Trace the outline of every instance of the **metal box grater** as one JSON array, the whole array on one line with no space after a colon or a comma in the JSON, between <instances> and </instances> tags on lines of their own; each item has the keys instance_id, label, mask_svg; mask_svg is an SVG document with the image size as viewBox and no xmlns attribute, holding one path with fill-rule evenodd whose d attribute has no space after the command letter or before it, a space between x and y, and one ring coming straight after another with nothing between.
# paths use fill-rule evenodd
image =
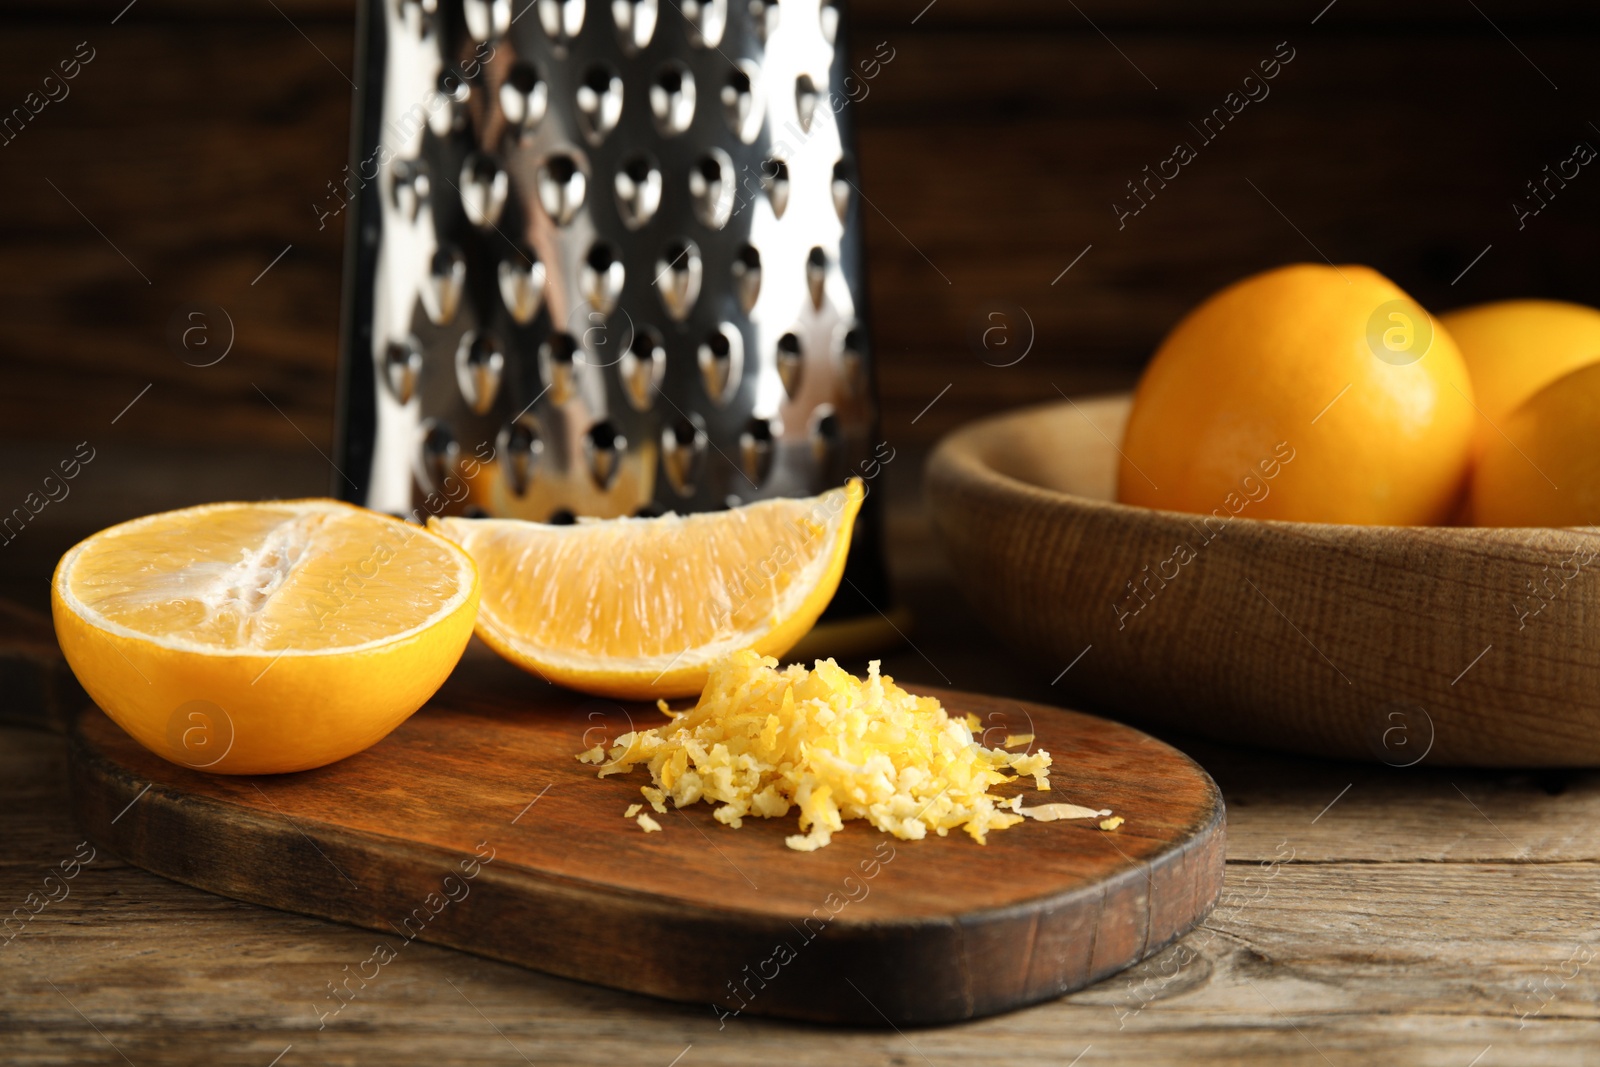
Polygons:
<instances>
[{"instance_id":1,"label":"metal box grater","mask_svg":"<svg viewBox=\"0 0 1600 1067\"><path fill-rule=\"evenodd\" d=\"M399 515L482 514L548 521L708 510L774 496L812 495L855 473L871 478L893 453L877 440L850 109L839 90L849 66L838 0L610 0L362 0L352 160L342 183L349 202L338 442L346 498ZM876 500L870 494L831 619L872 613L887 602Z\"/></svg>"}]
</instances>

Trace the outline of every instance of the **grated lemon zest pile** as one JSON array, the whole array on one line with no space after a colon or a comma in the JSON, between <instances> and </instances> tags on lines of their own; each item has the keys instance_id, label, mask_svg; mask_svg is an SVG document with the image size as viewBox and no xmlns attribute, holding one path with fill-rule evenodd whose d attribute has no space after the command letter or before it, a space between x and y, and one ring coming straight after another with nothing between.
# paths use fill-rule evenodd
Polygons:
<instances>
[{"instance_id":1,"label":"grated lemon zest pile","mask_svg":"<svg viewBox=\"0 0 1600 1067\"><path fill-rule=\"evenodd\" d=\"M865 681L854 677L831 660L818 660L811 672L796 664L779 670L777 661L745 650L715 666L695 707L673 715L672 723L619 736L598 776L604 777L647 763L654 785L641 787L641 795L661 814L669 797L678 808L702 800L718 805L713 817L736 829L746 817L780 818L798 806L800 834L787 837L788 848L809 852L826 845L846 820L865 819L879 829L912 841L960 827L981 845L989 831L1023 822L1013 803L989 793L989 788L1031 775L1036 789L1048 790L1049 753L1014 753L985 748L974 740L974 717L952 719L934 698L912 696L880 674L875 660ZM593 749L578 758L596 764Z\"/></svg>"}]
</instances>

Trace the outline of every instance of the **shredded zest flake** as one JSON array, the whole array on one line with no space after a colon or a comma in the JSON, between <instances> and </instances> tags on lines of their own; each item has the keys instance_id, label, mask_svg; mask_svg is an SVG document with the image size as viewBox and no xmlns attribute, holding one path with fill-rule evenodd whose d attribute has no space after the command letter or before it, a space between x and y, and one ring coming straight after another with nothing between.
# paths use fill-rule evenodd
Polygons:
<instances>
[{"instance_id":1,"label":"shredded zest flake","mask_svg":"<svg viewBox=\"0 0 1600 1067\"><path fill-rule=\"evenodd\" d=\"M982 845L988 831L1024 822L1012 801L989 793L990 788L1030 775L1037 790L1049 790L1049 753L1012 753L979 745L970 721L950 717L935 698L913 696L879 674L877 660L871 663L867 680L855 678L830 659L817 661L811 671L744 650L715 666L696 706L678 714L658 702L671 723L621 736L606 755L597 747L579 755L580 761L603 765L600 778L647 763L653 783L640 791L655 812L664 814L669 797L678 808L703 800L718 805L713 817L737 829L747 815L775 819L798 807L800 833L785 839L790 849L810 852L827 845L846 820L865 819L880 830L911 841L959 827Z\"/></svg>"}]
</instances>

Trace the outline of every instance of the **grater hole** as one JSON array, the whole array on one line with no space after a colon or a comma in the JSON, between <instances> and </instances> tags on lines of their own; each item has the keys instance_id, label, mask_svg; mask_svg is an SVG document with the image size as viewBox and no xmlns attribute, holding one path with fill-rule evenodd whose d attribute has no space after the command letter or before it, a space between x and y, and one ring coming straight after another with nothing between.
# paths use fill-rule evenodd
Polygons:
<instances>
[{"instance_id":1,"label":"grater hole","mask_svg":"<svg viewBox=\"0 0 1600 1067\"><path fill-rule=\"evenodd\" d=\"M797 396L800 388L803 366L802 346L799 337L793 332L786 332L777 341L775 359L777 370L786 392L792 400Z\"/></svg>"},{"instance_id":2,"label":"grater hole","mask_svg":"<svg viewBox=\"0 0 1600 1067\"><path fill-rule=\"evenodd\" d=\"M820 28L825 41L830 45L836 45L839 29L842 23L842 15L839 5L833 0L825 0L819 9Z\"/></svg>"},{"instance_id":3,"label":"grater hole","mask_svg":"<svg viewBox=\"0 0 1600 1067\"><path fill-rule=\"evenodd\" d=\"M832 176L831 191L836 212L841 222L846 221L851 200L853 173L849 163L844 157L834 163Z\"/></svg>"},{"instance_id":4,"label":"grater hole","mask_svg":"<svg viewBox=\"0 0 1600 1067\"><path fill-rule=\"evenodd\" d=\"M649 326L635 329L633 339L621 358L619 369L621 382L630 404L637 410L644 411L649 409L658 389L665 370L665 356L660 335Z\"/></svg>"},{"instance_id":5,"label":"grater hole","mask_svg":"<svg viewBox=\"0 0 1600 1067\"><path fill-rule=\"evenodd\" d=\"M743 337L731 323L723 323L708 334L698 348L697 359L706 393L714 403L724 404L736 393L743 367Z\"/></svg>"},{"instance_id":6,"label":"grater hole","mask_svg":"<svg viewBox=\"0 0 1600 1067\"><path fill-rule=\"evenodd\" d=\"M513 255L500 262L497 269L499 290L508 314L517 325L527 325L533 320L542 305L546 282L546 268L530 250L518 248Z\"/></svg>"},{"instance_id":7,"label":"grater hole","mask_svg":"<svg viewBox=\"0 0 1600 1067\"><path fill-rule=\"evenodd\" d=\"M670 427L667 432L671 434L673 443L680 448L692 445L699 431L685 419L680 419Z\"/></svg>"},{"instance_id":8,"label":"grater hole","mask_svg":"<svg viewBox=\"0 0 1600 1067\"><path fill-rule=\"evenodd\" d=\"M764 484L772 468L777 431L772 420L755 416L747 422L740 436L739 443L740 465L744 474L757 489Z\"/></svg>"},{"instance_id":9,"label":"grater hole","mask_svg":"<svg viewBox=\"0 0 1600 1067\"><path fill-rule=\"evenodd\" d=\"M853 398L861 395L863 388L863 382L867 343L865 334L861 326L855 326L846 332L840 357L841 361L841 388L845 396Z\"/></svg>"},{"instance_id":10,"label":"grater hole","mask_svg":"<svg viewBox=\"0 0 1600 1067\"><path fill-rule=\"evenodd\" d=\"M558 364L571 365L575 362L578 346L572 335L561 331L553 331L541 347L541 351L553 362Z\"/></svg>"},{"instance_id":11,"label":"grater hole","mask_svg":"<svg viewBox=\"0 0 1600 1067\"><path fill-rule=\"evenodd\" d=\"M807 255L805 273L809 293L814 309L821 310L825 293L825 286L828 270L828 258L826 252L819 246L814 246Z\"/></svg>"},{"instance_id":12,"label":"grater hole","mask_svg":"<svg viewBox=\"0 0 1600 1067\"><path fill-rule=\"evenodd\" d=\"M536 189L541 206L557 225L567 225L582 207L587 195L587 177L570 154L558 153L547 158L539 167L536 180Z\"/></svg>"},{"instance_id":13,"label":"grater hole","mask_svg":"<svg viewBox=\"0 0 1600 1067\"><path fill-rule=\"evenodd\" d=\"M659 17L659 6L657 0L612 0L611 8L614 21L624 53L633 54L646 47L652 39Z\"/></svg>"},{"instance_id":14,"label":"grater hole","mask_svg":"<svg viewBox=\"0 0 1600 1067\"><path fill-rule=\"evenodd\" d=\"M819 96L815 82L809 74L802 74L797 77L795 87L795 98L797 114L802 132L809 132L815 117Z\"/></svg>"},{"instance_id":15,"label":"grater hole","mask_svg":"<svg viewBox=\"0 0 1600 1067\"><path fill-rule=\"evenodd\" d=\"M831 405L823 404L817 408L811 422L811 434L812 439L834 444L842 437L842 427L839 417Z\"/></svg>"},{"instance_id":16,"label":"grater hole","mask_svg":"<svg viewBox=\"0 0 1600 1067\"><path fill-rule=\"evenodd\" d=\"M402 341L391 341L386 344L383 358L384 378L395 400L402 405L408 403L415 394L416 385L422 368L423 358L420 341L413 337L409 337Z\"/></svg>"},{"instance_id":17,"label":"grater hole","mask_svg":"<svg viewBox=\"0 0 1600 1067\"><path fill-rule=\"evenodd\" d=\"M482 152L473 152L464 159L459 178L459 188L463 209L468 219L473 225L487 229L497 225L509 194L509 176L496 159Z\"/></svg>"},{"instance_id":18,"label":"grater hole","mask_svg":"<svg viewBox=\"0 0 1600 1067\"><path fill-rule=\"evenodd\" d=\"M713 230L724 228L731 216L734 198L733 169L731 158L720 148L712 148L695 162L689 174L689 189L696 217L703 224Z\"/></svg>"},{"instance_id":19,"label":"grater hole","mask_svg":"<svg viewBox=\"0 0 1600 1067\"><path fill-rule=\"evenodd\" d=\"M504 476L509 488L518 497L524 496L532 482L544 447L536 422L531 414L525 412L500 431L496 442Z\"/></svg>"},{"instance_id":20,"label":"grater hole","mask_svg":"<svg viewBox=\"0 0 1600 1067\"><path fill-rule=\"evenodd\" d=\"M525 132L537 126L544 118L548 109L549 87L537 68L527 61L519 61L513 65L499 91L501 110L510 126L519 131Z\"/></svg>"},{"instance_id":21,"label":"grater hole","mask_svg":"<svg viewBox=\"0 0 1600 1067\"><path fill-rule=\"evenodd\" d=\"M506 83L519 93L526 94L532 92L537 85L541 84L543 80L535 66L526 60L519 60L512 67L508 73Z\"/></svg>"},{"instance_id":22,"label":"grater hole","mask_svg":"<svg viewBox=\"0 0 1600 1067\"><path fill-rule=\"evenodd\" d=\"M428 280L421 293L425 313L434 325L446 325L453 320L458 309L466 278L466 259L459 249L448 246L437 249L431 259Z\"/></svg>"},{"instance_id":23,"label":"grater hole","mask_svg":"<svg viewBox=\"0 0 1600 1067\"><path fill-rule=\"evenodd\" d=\"M587 253L586 261L589 267L598 272L606 272L612 265L620 262L609 244L602 242L596 242Z\"/></svg>"},{"instance_id":24,"label":"grater hole","mask_svg":"<svg viewBox=\"0 0 1600 1067\"><path fill-rule=\"evenodd\" d=\"M552 157L547 164L549 171L556 180L564 182L572 178L578 169L571 157L564 155L558 155Z\"/></svg>"},{"instance_id":25,"label":"grater hole","mask_svg":"<svg viewBox=\"0 0 1600 1067\"><path fill-rule=\"evenodd\" d=\"M580 32L586 15L586 0L537 0L539 20L547 36L560 43L567 43Z\"/></svg>"},{"instance_id":26,"label":"grater hole","mask_svg":"<svg viewBox=\"0 0 1600 1067\"><path fill-rule=\"evenodd\" d=\"M668 242L656 263L654 283L660 293L664 308L674 321L683 321L691 311L700 293L703 265L699 249L693 241L683 238L677 238Z\"/></svg>"},{"instance_id":27,"label":"grater hole","mask_svg":"<svg viewBox=\"0 0 1600 1067\"><path fill-rule=\"evenodd\" d=\"M511 20L511 0L463 0L463 14L468 32L472 39L479 42L501 37L508 30Z\"/></svg>"},{"instance_id":28,"label":"grater hole","mask_svg":"<svg viewBox=\"0 0 1600 1067\"><path fill-rule=\"evenodd\" d=\"M636 156L625 162L622 169L635 183L641 183L647 180L652 173L656 173L656 169L646 156Z\"/></svg>"},{"instance_id":29,"label":"grater hole","mask_svg":"<svg viewBox=\"0 0 1600 1067\"><path fill-rule=\"evenodd\" d=\"M727 19L727 0L682 0L681 10L688 24L688 37L695 46L709 49L719 46L726 29Z\"/></svg>"},{"instance_id":30,"label":"grater hole","mask_svg":"<svg viewBox=\"0 0 1600 1067\"><path fill-rule=\"evenodd\" d=\"M730 128L743 142L750 143L754 141L761 129L764 113L757 100L755 76L757 69L750 61L744 61L730 71L720 93L724 114Z\"/></svg>"},{"instance_id":31,"label":"grater hole","mask_svg":"<svg viewBox=\"0 0 1600 1067\"><path fill-rule=\"evenodd\" d=\"M625 437L610 420L602 420L591 427L585 437L585 449L588 457L591 475L597 487L602 491L609 490L614 483L620 471L627 444Z\"/></svg>"},{"instance_id":32,"label":"grater hole","mask_svg":"<svg viewBox=\"0 0 1600 1067\"><path fill-rule=\"evenodd\" d=\"M456 367L457 381L463 400L475 414L484 415L491 409L498 394L504 372L505 356L501 344L493 335L473 330L466 333L462 338L456 352Z\"/></svg>"},{"instance_id":33,"label":"grater hole","mask_svg":"<svg viewBox=\"0 0 1600 1067\"><path fill-rule=\"evenodd\" d=\"M735 290L741 309L744 313L749 314L756 304L761 288L761 257L759 252L752 244L746 243L737 248L731 267Z\"/></svg>"},{"instance_id":34,"label":"grater hole","mask_svg":"<svg viewBox=\"0 0 1600 1067\"><path fill-rule=\"evenodd\" d=\"M841 420L831 405L823 403L815 409L810 420L808 436L813 462L824 484L834 484L843 476L835 468L842 451L841 447L843 432Z\"/></svg>"},{"instance_id":35,"label":"grater hole","mask_svg":"<svg viewBox=\"0 0 1600 1067\"><path fill-rule=\"evenodd\" d=\"M447 482L455 477L460 461L460 447L453 432L448 424L439 419L429 419L422 423L420 445L420 471L424 488L433 493L444 491L448 488Z\"/></svg>"},{"instance_id":36,"label":"grater hole","mask_svg":"<svg viewBox=\"0 0 1600 1067\"><path fill-rule=\"evenodd\" d=\"M761 164L760 184L769 198L775 217L782 218L788 204L790 188L789 167L782 158L773 157L766 160Z\"/></svg>"},{"instance_id":37,"label":"grater hole","mask_svg":"<svg viewBox=\"0 0 1600 1067\"><path fill-rule=\"evenodd\" d=\"M601 62L588 66L576 95L579 124L587 139L594 143L601 141L617 126L621 116L623 100L623 83L619 75L610 67Z\"/></svg>"},{"instance_id":38,"label":"grater hole","mask_svg":"<svg viewBox=\"0 0 1600 1067\"><path fill-rule=\"evenodd\" d=\"M415 221L423 204L428 200L431 188L428 165L424 158L396 160L393 165L393 180L391 190L391 198L396 210L411 221Z\"/></svg>"},{"instance_id":39,"label":"grater hole","mask_svg":"<svg viewBox=\"0 0 1600 1067\"><path fill-rule=\"evenodd\" d=\"M601 315L608 315L615 307L623 286L625 277L624 265L613 247L608 242L598 241L589 248L580 279L584 296Z\"/></svg>"},{"instance_id":40,"label":"grater hole","mask_svg":"<svg viewBox=\"0 0 1600 1067\"><path fill-rule=\"evenodd\" d=\"M662 465L668 483L680 497L688 497L693 495L702 473L708 442L703 423L696 414L681 417L663 429L661 441Z\"/></svg>"},{"instance_id":41,"label":"grater hole","mask_svg":"<svg viewBox=\"0 0 1600 1067\"><path fill-rule=\"evenodd\" d=\"M693 121L696 105L696 88L692 73L682 63L670 62L659 69L649 91L650 108L658 132L665 137L675 136L687 130Z\"/></svg>"},{"instance_id":42,"label":"grater hole","mask_svg":"<svg viewBox=\"0 0 1600 1067\"><path fill-rule=\"evenodd\" d=\"M436 85L438 93L453 104L463 105L470 99L471 89L469 83L452 70L447 69L439 74Z\"/></svg>"},{"instance_id":43,"label":"grater hole","mask_svg":"<svg viewBox=\"0 0 1600 1067\"><path fill-rule=\"evenodd\" d=\"M568 403L576 394L576 371L575 366L579 349L576 340L568 333L561 331L553 331L540 346L538 352L539 370L547 388L551 403L559 406Z\"/></svg>"},{"instance_id":44,"label":"grater hole","mask_svg":"<svg viewBox=\"0 0 1600 1067\"><path fill-rule=\"evenodd\" d=\"M642 228L653 218L660 205L663 184L661 172L654 160L643 154L637 154L628 158L619 169L613 182L619 214L625 225L631 230Z\"/></svg>"},{"instance_id":45,"label":"grater hole","mask_svg":"<svg viewBox=\"0 0 1600 1067\"><path fill-rule=\"evenodd\" d=\"M446 68L437 75L434 85L442 106L429 108L426 120L428 128L439 138L445 138L466 127L468 114L466 106L471 94L470 84L452 69Z\"/></svg>"}]
</instances>

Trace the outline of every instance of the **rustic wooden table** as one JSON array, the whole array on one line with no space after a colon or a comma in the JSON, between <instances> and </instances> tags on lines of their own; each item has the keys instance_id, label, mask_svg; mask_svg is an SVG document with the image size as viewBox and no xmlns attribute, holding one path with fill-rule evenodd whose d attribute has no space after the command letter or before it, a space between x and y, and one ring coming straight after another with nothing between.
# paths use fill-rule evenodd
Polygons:
<instances>
[{"instance_id":1,"label":"rustic wooden table","mask_svg":"<svg viewBox=\"0 0 1600 1067\"><path fill-rule=\"evenodd\" d=\"M1026 1064L1411 1063L1455 1067L1600 1061L1600 773L1489 773L1322 762L1171 736L1214 774L1229 805L1228 878L1222 902L1199 930L1132 970L1058 1001L965 1025L910 1031L829 1029L742 1017L721 1026L711 1011L612 992L422 944L323 1026L317 1012L330 984L371 951L372 933L226 900L153 876L82 844L64 796L65 738L44 728L0 727L0 905L36 913L0 947L0 1060L16 1064L188 1064L295 1067L303 1063L746 1065L779 1056L793 1064L959 1064L994 1059ZM914 463L886 484L896 584L919 618L909 645L888 658L896 677L1051 701L1053 669L1017 663L959 605L921 513ZM238 491L221 472L238 457L148 456L109 460L104 490L12 547L0 592L39 603L49 560L72 535L130 513ZM315 455L260 464L260 493L318 492L322 475ZM14 715L22 697L13 687L0 701Z\"/></svg>"}]
</instances>

